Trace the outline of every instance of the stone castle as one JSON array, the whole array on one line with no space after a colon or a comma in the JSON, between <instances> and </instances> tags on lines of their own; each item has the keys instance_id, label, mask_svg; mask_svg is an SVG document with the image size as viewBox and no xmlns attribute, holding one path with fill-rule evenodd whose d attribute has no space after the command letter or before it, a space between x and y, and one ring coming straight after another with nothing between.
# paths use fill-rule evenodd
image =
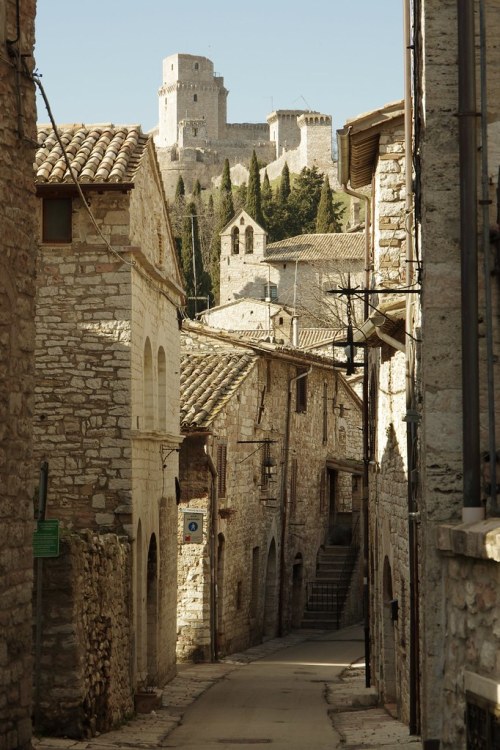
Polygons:
<instances>
[{"instance_id":1,"label":"stone castle","mask_svg":"<svg viewBox=\"0 0 500 750\"><path fill-rule=\"evenodd\" d=\"M332 116L307 110L277 110L268 115L266 123L227 123L227 90L222 76L215 72L213 62L206 57L187 54L173 54L163 60L163 81L159 91L159 126L153 131L167 197L173 197L178 178L182 174L187 190L191 190L197 178L205 189L221 174L224 160L230 159L232 184L239 185L248 180L247 165L254 149L259 160L265 162L268 175L271 180L279 176L286 160L291 172L300 172L303 167L317 166L320 171L329 175L331 185L336 185L336 169L332 156Z\"/></svg>"}]
</instances>

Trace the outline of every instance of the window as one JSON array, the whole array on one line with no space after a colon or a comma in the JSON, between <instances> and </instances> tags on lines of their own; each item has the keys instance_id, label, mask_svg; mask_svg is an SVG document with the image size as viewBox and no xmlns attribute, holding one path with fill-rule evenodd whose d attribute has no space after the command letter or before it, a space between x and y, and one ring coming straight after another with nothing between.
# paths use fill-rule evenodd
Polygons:
<instances>
[{"instance_id":1,"label":"window","mask_svg":"<svg viewBox=\"0 0 500 750\"><path fill-rule=\"evenodd\" d=\"M72 198L45 198L43 201L43 221L42 238L43 242L68 243L72 241Z\"/></svg>"},{"instance_id":2,"label":"window","mask_svg":"<svg viewBox=\"0 0 500 750\"><path fill-rule=\"evenodd\" d=\"M278 299L278 294L277 285L273 284L264 284L264 297L266 300L275 301Z\"/></svg>"},{"instance_id":3,"label":"window","mask_svg":"<svg viewBox=\"0 0 500 750\"><path fill-rule=\"evenodd\" d=\"M232 230L231 234L232 248L232 254L239 254L239 231L238 227L234 227Z\"/></svg>"},{"instance_id":4,"label":"window","mask_svg":"<svg viewBox=\"0 0 500 750\"><path fill-rule=\"evenodd\" d=\"M249 254L253 253L254 241L254 232L252 226L247 226L245 232L245 253Z\"/></svg>"},{"instance_id":5,"label":"window","mask_svg":"<svg viewBox=\"0 0 500 750\"><path fill-rule=\"evenodd\" d=\"M242 606L242 581L238 581L237 583L236 596L236 610L240 610Z\"/></svg>"},{"instance_id":6,"label":"window","mask_svg":"<svg viewBox=\"0 0 500 750\"><path fill-rule=\"evenodd\" d=\"M308 376L304 374L307 371L302 368L298 368L297 375L303 375L296 382L296 412L302 413L307 411L307 386Z\"/></svg>"},{"instance_id":7,"label":"window","mask_svg":"<svg viewBox=\"0 0 500 750\"><path fill-rule=\"evenodd\" d=\"M218 492L219 498L226 498L226 480L227 458L227 446L223 444L219 444L217 448L217 461L218 483Z\"/></svg>"},{"instance_id":8,"label":"window","mask_svg":"<svg viewBox=\"0 0 500 750\"><path fill-rule=\"evenodd\" d=\"M198 95L196 94L194 94L193 99L194 102L197 102L198 100Z\"/></svg>"},{"instance_id":9,"label":"window","mask_svg":"<svg viewBox=\"0 0 500 750\"><path fill-rule=\"evenodd\" d=\"M150 430L154 428L154 406L153 383L153 361L151 343L147 337L144 348L143 373L143 397L144 419L144 428Z\"/></svg>"},{"instance_id":10,"label":"window","mask_svg":"<svg viewBox=\"0 0 500 750\"><path fill-rule=\"evenodd\" d=\"M197 127L193 127L193 137L197 137L198 133L198 129Z\"/></svg>"},{"instance_id":11,"label":"window","mask_svg":"<svg viewBox=\"0 0 500 750\"><path fill-rule=\"evenodd\" d=\"M199 64L200 63L196 62L194 64L194 70L199 70Z\"/></svg>"},{"instance_id":12,"label":"window","mask_svg":"<svg viewBox=\"0 0 500 750\"><path fill-rule=\"evenodd\" d=\"M158 380L157 387L158 391L157 395L158 411L158 422L160 430L166 430L167 393L166 359L165 350L161 346L158 351L157 363L158 371Z\"/></svg>"}]
</instances>

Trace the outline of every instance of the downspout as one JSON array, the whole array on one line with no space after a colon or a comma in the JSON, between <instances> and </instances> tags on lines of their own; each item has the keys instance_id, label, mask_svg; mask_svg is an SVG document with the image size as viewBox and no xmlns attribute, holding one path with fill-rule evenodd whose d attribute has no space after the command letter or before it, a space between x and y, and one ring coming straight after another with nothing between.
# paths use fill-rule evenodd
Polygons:
<instances>
[{"instance_id":1,"label":"downspout","mask_svg":"<svg viewBox=\"0 0 500 750\"><path fill-rule=\"evenodd\" d=\"M365 682L366 688L371 686L371 657L369 603L369 516L368 512L369 454L369 414L368 353L365 346L363 360L363 405L362 409L363 433L363 544L363 600L364 622ZM365 201L365 251L364 262L365 268L364 317L365 321L369 314L369 303L370 273L372 269L371 258L371 206L370 197L352 190L348 185L350 174L350 127L337 130L338 156L338 179L346 193Z\"/></svg>"},{"instance_id":2,"label":"downspout","mask_svg":"<svg viewBox=\"0 0 500 750\"><path fill-rule=\"evenodd\" d=\"M494 516L499 516L499 509L497 505L496 437L495 398L494 358L491 276L490 219L490 206L492 202L489 195L488 152L488 117L486 41L486 19L485 0L480 0L479 8L480 26L480 89L481 111L481 177L482 235L486 330L487 374L488 400L488 443L490 484L491 512Z\"/></svg>"},{"instance_id":3,"label":"downspout","mask_svg":"<svg viewBox=\"0 0 500 750\"><path fill-rule=\"evenodd\" d=\"M406 358L406 404L407 500L408 524L408 564L410 611L409 636L409 735L417 735L420 731L419 634L418 543L417 461L416 457L418 416L415 399L415 342L412 335L406 335L405 340ZM413 124L411 79L412 73L412 37L410 19L410 0L404 0L403 8L404 60L404 120L405 142L405 203L406 287L410 288L414 282L414 271L415 257L413 237L414 213L413 170L413 141L412 134ZM414 331L415 295L406 294L405 328L410 334Z\"/></svg>"},{"instance_id":4,"label":"downspout","mask_svg":"<svg viewBox=\"0 0 500 750\"><path fill-rule=\"evenodd\" d=\"M285 570L286 556L285 551L287 524L287 498L286 493L288 473L288 464L290 433L292 392L292 387L294 383L310 374L312 370L312 364L306 371L290 379L288 385L287 403L282 468L280 495L280 505L282 512L281 535L280 564L279 602L278 606L279 626L278 633L279 637L284 637L284 604L285 582Z\"/></svg>"},{"instance_id":5,"label":"downspout","mask_svg":"<svg viewBox=\"0 0 500 750\"><path fill-rule=\"evenodd\" d=\"M216 543L218 529L217 524L218 515L216 483L218 474L216 467L207 448L207 443L204 447L207 465L211 476L210 493L209 516L209 554L210 576L210 658L211 662L217 661L218 654L217 631L217 616L216 567Z\"/></svg>"},{"instance_id":6,"label":"downspout","mask_svg":"<svg viewBox=\"0 0 500 750\"><path fill-rule=\"evenodd\" d=\"M475 79L475 41L474 0L457 0L458 42L458 118L459 140L460 191L461 298L462 316L462 391L463 413L463 501L462 522L474 522L484 518L484 510L481 503L480 488L479 396L478 317L477 184L476 92Z\"/></svg>"}]
</instances>

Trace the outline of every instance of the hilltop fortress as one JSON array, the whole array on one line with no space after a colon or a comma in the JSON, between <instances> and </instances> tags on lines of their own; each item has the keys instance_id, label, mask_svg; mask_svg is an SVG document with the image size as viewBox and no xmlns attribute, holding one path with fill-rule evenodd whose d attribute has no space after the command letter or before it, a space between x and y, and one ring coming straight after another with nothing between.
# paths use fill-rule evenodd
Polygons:
<instances>
[{"instance_id":1,"label":"hilltop fortress","mask_svg":"<svg viewBox=\"0 0 500 750\"><path fill-rule=\"evenodd\" d=\"M221 174L224 160L228 157L231 167L231 179L235 186L248 180L247 165L254 150L260 160L267 164L267 171L270 181L279 176L286 160L291 172L300 172L303 167L317 166L320 171L329 175L331 187L337 187L336 167L332 159L332 116L309 110L277 110L268 115L266 123L227 123L227 103L228 91L225 87L223 77L214 72L213 62L205 57L187 54L175 54L163 59L163 83L159 90L159 122L154 134L167 197L173 197L179 175L182 174L187 191L191 190L197 178L205 189Z\"/></svg>"}]
</instances>

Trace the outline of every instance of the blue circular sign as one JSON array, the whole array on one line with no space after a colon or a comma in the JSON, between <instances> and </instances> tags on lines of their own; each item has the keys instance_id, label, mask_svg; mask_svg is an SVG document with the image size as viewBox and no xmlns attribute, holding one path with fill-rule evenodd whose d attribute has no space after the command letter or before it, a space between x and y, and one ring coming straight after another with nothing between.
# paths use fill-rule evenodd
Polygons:
<instances>
[{"instance_id":1,"label":"blue circular sign","mask_svg":"<svg viewBox=\"0 0 500 750\"><path fill-rule=\"evenodd\" d=\"M194 521L191 521L188 525L188 527L191 532L195 532L198 528L198 523Z\"/></svg>"}]
</instances>

